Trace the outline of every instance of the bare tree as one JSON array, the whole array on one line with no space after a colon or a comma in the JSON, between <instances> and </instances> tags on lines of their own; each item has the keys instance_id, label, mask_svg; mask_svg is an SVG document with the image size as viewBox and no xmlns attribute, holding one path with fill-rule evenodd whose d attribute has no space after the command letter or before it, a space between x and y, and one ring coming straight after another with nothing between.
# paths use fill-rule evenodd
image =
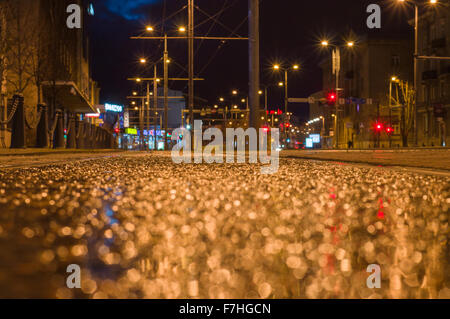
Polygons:
<instances>
[{"instance_id":1,"label":"bare tree","mask_svg":"<svg viewBox=\"0 0 450 319\"><path fill-rule=\"evenodd\" d=\"M393 93L391 97L392 101L391 100L392 105L401 107L400 124L400 131L402 139L402 143L403 147L408 147L408 139L413 127L414 114L415 106L415 91L412 85L407 82L402 81L398 81L393 89Z\"/></svg>"},{"instance_id":2,"label":"bare tree","mask_svg":"<svg viewBox=\"0 0 450 319\"><path fill-rule=\"evenodd\" d=\"M30 6L30 0L4 0L4 15L6 18L5 44L6 48L6 73L7 71L6 82L12 89L13 93L19 93L23 94L33 82L33 78L31 75L31 60L34 53L31 45L34 29L32 24L33 20L33 6Z\"/></svg>"}]
</instances>

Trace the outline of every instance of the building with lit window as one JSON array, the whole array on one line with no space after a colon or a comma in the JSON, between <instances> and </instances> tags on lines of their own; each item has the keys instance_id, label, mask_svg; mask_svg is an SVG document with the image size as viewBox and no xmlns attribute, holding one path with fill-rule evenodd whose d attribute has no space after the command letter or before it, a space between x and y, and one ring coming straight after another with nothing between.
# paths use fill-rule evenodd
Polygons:
<instances>
[{"instance_id":1,"label":"building with lit window","mask_svg":"<svg viewBox=\"0 0 450 319\"><path fill-rule=\"evenodd\" d=\"M443 60L428 59L426 60L419 60L418 66L419 72L418 74L420 83L418 94L418 118L417 122L418 132L418 142L419 146L448 146L450 142L450 60ZM437 8L429 8L420 16L419 23L419 56L450 57L450 6L440 6Z\"/></svg>"},{"instance_id":2,"label":"building with lit window","mask_svg":"<svg viewBox=\"0 0 450 319\"><path fill-rule=\"evenodd\" d=\"M83 0L1 0L0 5L0 75L0 92L2 96L1 103L3 112L2 119L8 111L8 101L15 94L19 93L24 95L25 101L25 114L30 123L36 117L38 103L45 103L48 107L48 115L51 124L56 110L61 110L66 124L71 115L96 112L95 106L99 101L99 89L96 82L91 79L88 31L90 18L94 13L94 9L90 2ZM77 4L81 9L81 28L68 28L67 21L68 16L67 7L72 4ZM30 129L27 135L27 145L34 145L34 130ZM8 145L9 129L2 132Z\"/></svg>"}]
</instances>

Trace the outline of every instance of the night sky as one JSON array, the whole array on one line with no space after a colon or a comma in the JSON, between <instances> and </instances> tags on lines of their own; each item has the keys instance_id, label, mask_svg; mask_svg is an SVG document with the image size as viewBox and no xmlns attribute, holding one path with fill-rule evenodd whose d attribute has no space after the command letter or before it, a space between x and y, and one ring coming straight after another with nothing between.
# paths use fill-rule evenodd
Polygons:
<instances>
[{"instance_id":1,"label":"night sky","mask_svg":"<svg viewBox=\"0 0 450 319\"><path fill-rule=\"evenodd\" d=\"M299 62L302 70L289 76L289 97L306 97L322 89L322 76L318 63L329 56L318 48L318 41L324 37L334 39L334 43L342 42L352 29L359 36L367 33L402 34L409 36L413 30L406 22L414 13L410 10L398 10L391 6L392 0L315 0L311 1L261 0L261 83L268 85L275 85L282 79L280 74L273 73L270 66L275 62L288 65ZM163 30L169 35L176 35L178 26L187 24L187 9L182 11L162 24L163 17L169 17L187 4L187 0L94 0L95 15L92 19L89 28L90 32L93 76L102 88L101 102L127 103L125 98L135 87L125 78L152 76L152 70L143 68L138 62L139 58L144 57L153 62L162 56L162 42L157 40L129 40L130 36L143 34L146 25L150 24L155 27L155 34L162 34ZM248 86L248 45L246 41L230 41L223 44L217 41L196 41L196 49L201 45L195 60L196 75L206 80L196 83L196 95L209 101L209 105L216 104L219 95L229 99L231 90L238 89L243 97L247 96ZM197 35L230 36L230 30L235 30L240 36L247 37L247 0L197 0L195 4L211 16L228 7L218 18L224 27L211 21L200 24L207 18L202 12L195 11L196 25L202 24L195 31ZM186 77L187 51L187 40L171 40L169 44L169 55L174 62L170 68L170 76ZM381 30L369 30L366 25L367 16L366 9L369 3L378 3L383 9ZM269 89L269 109L283 108L283 90L275 86ZM307 105L291 104L289 110L305 120L308 114ZM171 88L187 91L187 82L170 83Z\"/></svg>"}]
</instances>

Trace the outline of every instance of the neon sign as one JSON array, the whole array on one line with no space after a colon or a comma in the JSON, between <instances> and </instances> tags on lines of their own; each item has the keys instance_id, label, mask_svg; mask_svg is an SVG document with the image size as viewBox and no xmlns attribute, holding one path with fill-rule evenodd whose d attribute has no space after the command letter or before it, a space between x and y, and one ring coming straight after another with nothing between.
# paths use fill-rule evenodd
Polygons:
<instances>
[{"instance_id":1,"label":"neon sign","mask_svg":"<svg viewBox=\"0 0 450 319\"><path fill-rule=\"evenodd\" d=\"M119 105L117 105L106 103L105 105L105 109L106 111L119 113L123 112L123 106Z\"/></svg>"}]
</instances>

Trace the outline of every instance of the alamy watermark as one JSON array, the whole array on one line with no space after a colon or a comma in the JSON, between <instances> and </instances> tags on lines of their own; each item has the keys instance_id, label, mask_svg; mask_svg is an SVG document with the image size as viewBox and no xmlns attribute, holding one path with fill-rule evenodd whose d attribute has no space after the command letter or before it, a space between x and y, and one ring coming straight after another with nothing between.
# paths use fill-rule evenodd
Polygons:
<instances>
[{"instance_id":1,"label":"alamy watermark","mask_svg":"<svg viewBox=\"0 0 450 319\"><path fill-rule=\"evenodd\" d=\"M248 153L249 163L258 163L258 157L261 164L270 164L261 167L261 174L273 174L277 172L279 167L280 135L278 128L271 128L269 137L268 129L261 128L258 135L255 128L248 128L245 132L243 128L226 128L226 163L246 163L247 151L246 145L248 145ZM203 133L202 121L196 120L194 123L193 137L190 130L183 128L176 129L172 134L172 140L179 142L172 148L172 159L174 163L192 163L192 137L194 149L193 151L194 163L199 164L204 162L209 163L224 163L224 136L221 130L217 128L209 128ZM203 147L203 141L211 141L207 146ZM268 151L268 139L270 139L270 155Z\"/></svg>"},{"instance_id":2,"label":"alamy watermark","mask_svg":"<svg viewBox=\"0 0 450 319\"><path fill-rule=\"evenodd\" d=\"M381 288L381 267L377 264L369 264L367 268L367 273L371 273L367 279L366 282L368 288L372 289L377 288Z\"/></svg>"},{"instance_id":3,"label":"alamy watermark","mask_svg":"<svg viewBox=\"0 0 450 319\"><path fill-rule=\"evenodd\" d=\"M79 288L77 289L81 288L81 269L79 265L75 264L72 264L67 266L66 272L71 274L67 277L66 282L66 286L70 289Z\"/></svg>"},{"instance_id":4,"label":"alamy watermark","mask_svg":"<svg viewBox=\"0 0 450 319\"><path fill-rule=\"evenodd\" d=\"M67 6L66 13L69 13L69 16L67 17L66 24L69 29L76 29L74 28L80 29L81 27L81 7L77 4L69 4L71 5Z\"/></svg>"},{"instance_id":5,"label":"alamy watermark","mask_svg":"<svg viewBox=\"0 0 450 319\"><path fill-rule=\"evenodd\" d=\"M370 29L380 29L381 27L381 9L379 5L377 4L370 4L367 8L367 13L371 13L367 19L367 27Z\"/></svg>"}]
</instances>

